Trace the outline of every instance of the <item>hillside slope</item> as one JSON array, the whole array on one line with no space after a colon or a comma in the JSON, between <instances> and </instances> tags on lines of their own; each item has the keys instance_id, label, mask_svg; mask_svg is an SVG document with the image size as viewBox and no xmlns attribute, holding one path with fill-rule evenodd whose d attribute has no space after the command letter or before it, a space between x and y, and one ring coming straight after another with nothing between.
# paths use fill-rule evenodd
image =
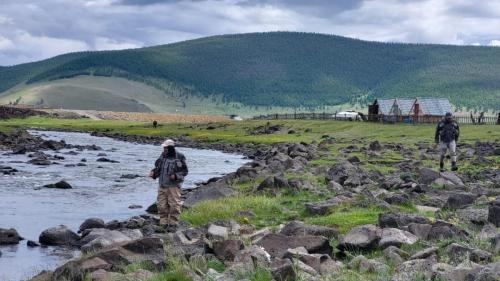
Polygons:
<instances>
[{"instance_id":1,"label":"hillside slope","mask_svg":"<svg viewBox=\"0 0 500 281\"><path fill-rule=\"evenodd\" d=\"M252 106L285 106L289 107L335 105L354 101L363 102L376 97L400 97L431 96L448 97L457 107L500 109L500 48L490 47L406 44L368 42L336 36L305 33L274 32L218 36L153 47L129 50L73 53L38 62L9 67L0 68L0 97L9 95L28 85L81 75L121 77L150 85L162 91L179 97L196 96L211 98L215 96L221 99L223 103L236 102Z\"/></svg>"}]
</instances>

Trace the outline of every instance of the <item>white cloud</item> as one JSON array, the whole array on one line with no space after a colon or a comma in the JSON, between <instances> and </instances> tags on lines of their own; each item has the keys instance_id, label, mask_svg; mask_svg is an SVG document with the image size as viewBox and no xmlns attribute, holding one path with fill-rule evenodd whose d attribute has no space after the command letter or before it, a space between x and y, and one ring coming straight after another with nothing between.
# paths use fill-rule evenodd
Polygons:
<instances>
[{"instance_id":1,"label":"white cloud","mask_svg":"<svg viewBox=\"0 0 500 281\"><path fill-rule=\"evenodd\" d=\"M14 47L14 45L11 40L2 36L0 36L0 50L4 49L10 49Z\"/></svg>"},{"instance_id":2,"label":"white cloud","mask_svg":"<svg viewBox=\"0 0 500 281\"><path fill-rule=\"evenodd\" d=\"M0 0L0 65L11 64L43 59L66 52L89 50L120 49L163 44L212 35L283 30L334 34L367 40L393 42L495 45L500 37L500 1L484 1L471 4L470 0L386 0L382 1L360 0L311 0L307 1L293 0L71 0Z\"/></svg>"},{"instance_id":3,"label":"white cloud","mask_svg":"<svg viewBox=\"0 0 500 281\"><path fill-rule=\"evenodd\" d=\"M94 48L97 50L114 50L125 49L138 48L142 46L142 44L129 42L119 42L110 38L101 37L97 37L99 38L96 38L94 44Z\"/></svg>"},{"instance_id":4,"label":"white cloud","mask_svg":"<svg viewBox=\"0 0 500 281\"><path fill-rule=\"evenodd\" d=\"M488 46L500 46L500 40L491 40L488 44Z\"/></svg>"}]
</instances>

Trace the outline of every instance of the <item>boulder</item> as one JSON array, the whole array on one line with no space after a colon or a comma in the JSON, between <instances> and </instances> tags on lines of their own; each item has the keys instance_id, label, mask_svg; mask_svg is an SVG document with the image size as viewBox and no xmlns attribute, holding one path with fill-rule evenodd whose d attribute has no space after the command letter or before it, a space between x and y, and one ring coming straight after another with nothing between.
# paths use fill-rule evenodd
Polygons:
<instances>
[{"instance_id":1,"label":"boulder","mask_svg":"<svg viewBox=\"0 0 500 281\"><path fill-rule=\"evenodd\" d=\"M80 245L79 241L80 237L74 232L64 225L59 226L50 228L45 230L40 234L39 238L39 242L44 245L57 245L76 246Z\"/></svg>"},{"instance_id":2,"label":"boulder","mask_svg":"<svg viewBox=\"0 0 500 281\"><path fill-rule=\"evenodd\" d=\"M119 163L119 161L109 159L109 158L108 158L103 157L99 158L95 161L100 162L116 163Z\"/></svg>"},{"instance_id":3,"label":"boulder","mask_svg":"<svg viewBox=\"0 0 500 281\"><path fill-rule=\"evenodd\" d=\"M499 202L498 200L491 203L488 210L488 221L497 227L500 227L500 200Z\"/></svg>"},{"instance_id":4,"label":"boulder","mask_svg":"<svg viewBox=\"0 0 500 281\"><path fill-rule=\"evenodd\" d=\"M390 195L389 195L384 198L384 201L390 204L400 205L405 204L410 202L410 199L408 195L404 194L392 194Z\"/></svg>"},{"instance_id":5,"label":"boulder","mask_svg":"<svg viewBox=\"0 0 500 281\"><path fill-rule=\"evenodd\" d=\"M6 229L0 228L0 245L15 244L19 244L20 241L25 239L23 238L22 238L14 228Z\"/></svg>"},{"instance_id":6,"label":"boulder","mask_svg":"<svg viewBox=\"0 0 500 281\"><path fill-rule=\"evenodd\" d=\"M408 253L394 246L389 246L383 250L384 257L385 257L387 261L391 262L392 264L397 265L402 263L409 257Z\"/></svg>"},{"instance_id":7,"label":"boulder","mask_svg":"<svg viewBox=\"0 0 500 281\"><path fill-rule=\"evenodd\" d=\"M400 247L403 245L411 245L418 241L418 237L407 231L402 230L395 228L382 228L381 238L379 242L379 247L383 249L389 246L393 246Z\"/></svg>"},{"instance_id":8,"label":"boulder","mask_svg":"<svg viewBox=\"0 0 500 281\"><path fill-rule=\"evenodd\" d=\"M392 281L403 281L424 280L432 280L433 272L433 266L434 262L429 259L419 259L407 261L397 266L392 277Z\"/></svg>"},{"instance_id":9,"label":"boulder","mask_svg":"<svg viewBox=\"0 0 500 281\"><path fill-rule=\"evenodd\" d=\"M436 279L446 281L459 281L478 280L473 278L481 271L483 267L477 264L469 262L464 262L455 267L448 268L442 271L437 271L435 277Z\"/></svg>"},{"instance_id":10,"label":"boulder","mask_svg":"<svg viewBox=\"0 0 500 281\"><path fill-rule=\"evenodd\" d=\"M462 239L466 237L467 233L459 229L455 226L451 224L441 221L437 221L437 222L433 224L431 229L429 232L427 240L437 240L435 241L446 239L453 239L457 238L458 239Z\"/></svg>"},{"instance_id":11,"label":"boulder","mask_svg":"<svg viewBox=\"0 0 500 281\"><path fill-rule=\"evenodd\" d=\"M296 248L302 246L310 253L327 254L331 254L332 249L327 238L322 236L313 236L309 235L299 236L288 236L281 234L275 234L271 233L262 237L261 239L257 240L254 244L262 247L273 257L283 258L286 253L288 249Z\"/></svg>"},{"instance_id":12,"label":"boulder","mask_svg":"<svg viewBox=\"0 0 500 281\"><path fill-rule=\"evenodd\" d=\"M422 168L418 171L418 175L417 176L420 183L425 184L430 184L440 177L440 173L430 168Z\"/></svg>"},{"instance_id":13,"label":"boulder","mask_svg":"<svg viewBox=\"0 0 500 281\"><path fill-rule=\"evenodd\" d=\"M337 237L339 231L335 228L321 226L311 225L305 224L299 221L292 221L288 223L281 229L280 234L288 236L303 236L307 235L318 236L323 236L328 238L332 238Z\"/></svg>"},{"instance_id":14,"label":"boulder","mask_svg":"<svg viewBox=\"0 0 500 281\"><path fill-rule=\"evenodd\" d=\"M39 243L32 240L28 240L27 242L27 246L30 247L39 247L40 245Z\"/></svg>"},{"instance_id":15,"label":"boulder","mask_svg":"<svg viewBox=\"0 0 500 281\"><path fill-rule=\"evenodd\" d=\"M440 177L451 183L452 187L463 187L464 185L463 181L454 173L452 172L441 172L440 175Z\"/></svg>"},{"instance_id":16,"label":"boulder","mask_svg":"<svg viewBox=\"0 0 500 281\"><path fill-rule=\"evenodd\" d=\"M447 201L447 205L446 206L451 209L458 209L466 207L471 204L475 201L476 197L474 194L470 193L453 193L448 197Z\"/></svg>"},{"instance_id":17,"label":"boulder","mask_svg":"<svg viewBox=\"0 0 500 281\"><path fill-rule=\"evenodd\" d=\"M103 228L94 228L79 241L82 246L81 251L85 253L96 251L115 244L132 241L132 240L139 239L143 237L141 230L129 230L121 232L121 231L105 229Z\"/></svg>"},{"instance_id":18,"label":"boulder","mask_svg":"<svg viewBox=\"0 0 500 281\"><path fill-rule=\"evenodd\" d=\"M270 263L270 268L272 275L275 280L296 280L297 278L297 272L296 272L294 264L288 259L275 259Z\"/></svg>"},{"instance_id":19,"label":"boulder","mask_svg":"<svg viewBox=\"0 0 500 281\"><path fill-rule=\"evenodd\" d=\"M153 204L149 206L146 210L146 212L152 214L157 214L158 212L157 205L158 204L154 203Z\"/></svg>"},{"instance_id":20,"label":"boulder","mask_svg":"<svg viewBox=\"0 0 500 281\"><path fill-rule=\"evenodd\" d=\"M42 186L48 188L65 189L72 189L72 186L68 183L66 181L62 180L54 184L49 184Z\"/></svg>"},{"instance_id":21,"label":"boulder","mask_svg":"<svg viewBox=\"0 0 500 281\"><path fill-rule=\"evenodd\" d=\"M122 270L128 265L134 263L140 263L160 271L165 265L165 253L163 247L163 241L158 238L144 238L142 239L134 240L127 243L105 249L87 257L71 260L59 267L53 272L52 280L67 280L82 281L84 276L101 269L108 271L109 270L117 271Z\"/></svg>"},{"instance_id":22,"label":"boulder","mask_svg":"<svg viewBox=\"0 0 500 281\"><path fill-rule=\"evenodd\" d=\"M437 247L430 247L425 249L424 249L412 255L409 259L411 260L426 259L432 256L437 254L437 251L440 249Z\"/></svg>"},{"instance_id":23,"label":"boulder","mask_svg":"<svg viewBox=\"0 0 500 281\"><path fill-rule=\"evenodd\" d=\"M239 252L239 251L244 249L244 245L242 241L240 240L226 240L222 241L215 241L212 246L214 253L219 260L233 262Z\"/></svg>"},{"instance_id":24,"label":"boulder","mask_svg":"<svg viewBox=\"0 0 500 281\"><path fill-rule=\"evenodd\" d=\"M410 214L396 213L380 213L378 219L378 223L380 227L385 228L389 227L396 228L400 228L404 226L408 226L411 223L428 224L431 222L426 218Z\"/></svg>"},{"instance_id":25,"label":"boulder","mask_svg":"<svg viewBox=\"0 0 500 281\"><path fill-rule=\"evenodd\" d=\"M79 228L79 232L81 232L88 229L97 228L105 228L106 224L105 223L102 219L98 218L88 218L81 224Z\"/></svg>"},{"instance_id":26,"label":"boulder","mask_svg":"<svg viewBox=\"0 0 500 281\"><path fill-rule=\"evenodd\" d=\"M500 233L499 233L491 240L492 248L493 253L498 254L500 253Z\"/></svg>"},{"instance_id":27,"label":"boulder","mask_svg":"<svg viewBox=\"0 0 500 281\"><path fill-rule=\"evenodd\" d=\"M369 149L373 151L378 151L382 150L382 146L380 144L377 140L374 141L369 144Z\"/></svg>"},{"instance_id":28,"label":"boulder","mask_svg":"<svg viewBox=\"0 0 500 281\"><path fill-rule=\"evenodd\" d=\"M486 208L476 208L475 206L471 206L464 209L461 209L456 212L458 217L460 221L462 221L479 225L484 225L488 224L488 209Z\"/></svg>"},{"instance_id":29,"label":"boulder","mask_svg":"<svg viewBox=\"0 0 500 281\"><path fill-rule=\"evenodd\" d=\"M495 281L500 280L500 262L495 262L497 263L492 263L485 266L476 274L474 281Z\"/></svg>"},{"instance_id":30,"label":"boulder","mask_svg":"<svg viewBox=\"0 0 500 281\"><path fill-rule=\"evenodd\" d=\"M432 228L432 225L428 224L412 223L408 225L408 231L413 234L417 236L419 239L426 240Z\"/></svg>"},{"instance_id":31,"label":"boulder","mask_svg":"<svg viewBox=\"0 0 500 281\"><path fill-rule=\"evenodd\" d=\"M203 185L199 187L193 191L188 193L183 203L183 208L191 208L195 204L201 201L207 200L211 200L229 196L234 194L235 191L222 179L218 181L209 183L207 185Z\"/></svg>"},{"instance_id":32,"label":"boulder","mask_svg":"<svg viewBox=\"0 0 500 281\"><path fill-rule=\"evenodd\" d=\"M358 271L362 273L378 273L387 272L388 270L388 266L379 261L372 259L368 259L362 255L354 257L348 265L348 267L351 269Z\"/></svg>"},{"instance_id":33,"label":"boulder","mask_svg":"<svg viewBox=\"0 0 500 281\"><path fill-rule=\"evenodd\" d=\"M381 238L380 235L380 229L373 225L364 225L352 228L345 236L341 238L339 242L338 249L342 251L363 250L367 250L372 249L377 246L378 243Z\"/></svg>"},{"instance_id":34,"label":"boulder","mask_svg":"<svg viewBox=\"0 0 500 281\"><path fill-rule=\"evenodd\" d=\"M308 214L315 215L325 215L331 212L332 208L338 206L343 203L350 202L352 201L352 198L343 195L339 195L325 201L317 202L306 203L305 205L306 211Z\"/></svg>"},{"instance_id":35,"label":"boulder","mask_svg":"<svg viewBox=\"0 0 500 281\"><path fill-rule=\"evenodd\" d=\"M217 240L224 240L228 239L229 233L229 231L227 227L221 226L214 224L210 224L207 231L207 235L210 239Z\"/></svg>"}]
</instances>

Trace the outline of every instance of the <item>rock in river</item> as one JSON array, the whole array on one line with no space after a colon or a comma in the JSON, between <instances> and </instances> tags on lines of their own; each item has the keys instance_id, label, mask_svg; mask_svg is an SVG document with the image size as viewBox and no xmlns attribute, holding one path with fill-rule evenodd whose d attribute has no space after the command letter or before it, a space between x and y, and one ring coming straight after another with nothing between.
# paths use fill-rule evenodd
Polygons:
<instances>
[{"instance_id":1,"label":"rock in river","mask_svg":"<svg viewBox=\"0 0 500 281\"><path fill-rule=\"evenodd\" d=\"M39 243L46 245L57 245L78 246L79 244L80 237L74 232L64 225L59 226L50 228L45 230L40 234L39 239Z\"/></svg>"},{"instance_id":2,"label":"rock in river","mask_svg":"<svg viewBox=\"0 0 500 281\"><path fill-rule=\"evenodd\" d=\"M0 228L0 245L11 244L17 244L23 239L18 233L15 229L11 228L12 229L6 229Z\"/></svg>"},{"instance_id":3,"label":"rock in river","mask_svg":"<svg viewBox=\"0 0 500 281\"><path fill-rule=\"evenodd\" d=\"M62 180L54 184L49 184L42 186L48 188L66 189L72 189L72 186L68 183L66 181Z\"/></svg>"}]
</instances>

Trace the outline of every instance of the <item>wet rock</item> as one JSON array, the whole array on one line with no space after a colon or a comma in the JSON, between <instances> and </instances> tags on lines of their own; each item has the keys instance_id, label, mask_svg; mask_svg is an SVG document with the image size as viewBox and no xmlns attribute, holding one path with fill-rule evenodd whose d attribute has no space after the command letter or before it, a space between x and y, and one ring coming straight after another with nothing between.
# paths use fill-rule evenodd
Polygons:
<instances>
[{"instance_id":1,"label":"wet rock","mask_svg":"<svg viewBox=\"0 0 500 281\"><path fill-rule=\"evenodd\" d=\"M288 223L281 229L280 234L288 236L303 236L307 235L318 236L323 236L329 238L337 237L339 233L337 229L329 227L320 226L312 225L305 224L299 221L292 221Z\"/></svg>"},{"instance_id":2,"label":"wet rock","mask_svg":"<svg viewBox=\"0 0 500 281\"><path fill-rule=\"evenodd\" d=\"M27 242L27 246L30 247L39 247L40 245L39 243L32 240L28 240Z\"/></svg>"},{"instance_id":3,"label":"wet rock","mask_svg":"<svg viewBox=\"0 0 500 281\"><path fill-rule=\"evenodd\" d=\"M344 237L340 239L338 249L342 251L363 250L367 250L375 248L381 238L380 235L380 229L373 225L365 225L352 228Z\"/></svg>"},{"instance_id":4,"label":"wet rock","mask_svg":"<svg viewBox=\"0 0 500 281\"><path fill-rule=\"evenodd\" d=\"M42 186L46 188L64 189L72 189L72 186L68 183L66 181L62 180L54 184L49 184Z\"/></svg>"},{"instance_id":5,"label":"wet rock","mask_svg":"<svg viewBox=\"0 0 500 281\"><path fill-rule=\"evenodd\" d=\"M81 224L79 228L79 232L83 232L84 230L96 228L105 228L106 226L105 222L102 219L98 218L88 218Z\"/></svg>"},{"instance_id":6,"label":"wet rock","mask_svg":"<svg viewBox=\"0 0 500 281\"><path fill-rule=\"evenodd\" d=\"M140 175L134 174L124 174L119 178L126 179L133 179L141 177Z\"/></svg>"},{"instance_id":7,"label":"wet rock","mask_svg":"<svg viewBox=\"0 0 500 281\"><path fill-rule=\"evenodd\" d=\"M18 233L16 229L13 228L7 229L0 228L0 245L17 244L22 240L24 240Z\"/></svg>"},{"instance_id":8,"label":"wet rock","mask_svg":"<svg viewBox=\"0 0 500 281\"><path fill-rule=\"evenodd\" d=\"M380 227L385 228L387 227L398 228L409 225L411 223L429 224L431 222L426 218L410 214L394 213L382 213L384 214L379 214L378 223Z\"/></svg>"},{"instance_id":9,"label":"wet rock","mask_svg":"<svg viewBox=\"0 0 500 281\"><path fill-rule=\"evenodd\" d=\"M310 253L327 254L331 254L332 249L327 238L322 236L313 236L309 235L303 236L287 236L280 234L272 234L272 233L264 236L253 244L261 246L273 257L283 258L288 249L296 248L302 246Z\"/></svg>"},{"instance_id":10,"label":"wet rock","mask_svg":"<svg viewBox=\"0 0 500 281\"><path fill-rule=\"evenodd\" d=\"M431 280L433 275L433 261L426 259L419 259L407 261L397 266L394 272L393 276L392 281L408 281L419 280L416 278L422 278L422 280Z\"/></svg>"},{"instance_id":11,"label":"wet rock","mask_svg":"<svg viewBox=\"0 0 500 281\"><path fill-rule=\"evenodd\" d=\"M44 166L50 165L52 162L50 160L43 158L36 158L28 161L28 163L35 165Z\"/></svg>"},{"instance_id":12,"label":"wet rock","mask_svg":"<svg viewBox=\"0 0 500 281\"><path fill-rule=\"evenodd\" d=\"M74 246L78 246L79 244L80 237L66 226L64 224L59 226L50 228L45 230L40 234L39 238L39 242L44 245L59 245Z\"/></svg>"},{"instance_id":13,"label":"wet rock","mask_svg":"<svg viewBox=\"0 0 500 281\"><path fill-rule=\"evenodd\" d=\"M451 209L460 209L472 204L475 201L476 197L474 194L470 193L453 193L448 197L446 206Z\"/></svg>"},{"instance_id":14,"label":"wet rock","mask_svg":"<svg viewBox=\"0 0 500 281\"><path fill-rule=\"evenodd\" d=\"M140 209L144 207L142 205L132 204L133 205L129 205L128 208L131 209Z\"/></svg>"},{"instance_id":15,"label":"wet rock","mask_svg":"<svg viewBox=\"0 0 500 281\"><path fill-rule=\"evenodd\" d=\"M108 158L103 157L99 158L95 161L100 162L116 163L119 163L119 161L109 159L109 158Z\"/></svg>"},{"instance_id":16,"label":"wet rock","mask_svg":"<svg viewBox=\"0 0 500 281\"><path fill-rule=\"evenodd\" d=\"M381 235L381 239L379 242L379 247L383 249L389 246L393 246L400 247L403 245L411 245L418 241L418 237L409 232L395 228L383 228Z\"/></svg>"},{"instance_id":17,"label":"wet rock","mask_svg":"<svg viewBox=\"0 0 500 281\"><path fill-rule=\"evenodd\" d=\"M158 204L154 203L153 204L149 206L146 210L146 212L152 214L157 214L158 212L157 205Z\"/></svg>"},{"instance_id":18,"label":"wet rock","mask_svg":"<svg viewBox=\"0 0 500 281\"><path fill-rule=\"evenodd\" d=\"M110 230L102 228L95 228L90 230L79 242L82 246L81 249L83 253L87 253L99 250L114 244L121 243L143 238L142 233L138 230L124 231Z\"/></svg>"},{"instance_id":19,"label":"wet rock","mask_svg":"<svg viewBox=\"0 0 500 281\"><path fill-rule=\"evenodd\" d=\"M244 249L244 245L242 241L240 240L225 240L223 241L216 241L214 242L212 247L216 257L223 261L228 261L232 262L235 258L239 252L239 251Z\"/></svg>"}]
</instances>

